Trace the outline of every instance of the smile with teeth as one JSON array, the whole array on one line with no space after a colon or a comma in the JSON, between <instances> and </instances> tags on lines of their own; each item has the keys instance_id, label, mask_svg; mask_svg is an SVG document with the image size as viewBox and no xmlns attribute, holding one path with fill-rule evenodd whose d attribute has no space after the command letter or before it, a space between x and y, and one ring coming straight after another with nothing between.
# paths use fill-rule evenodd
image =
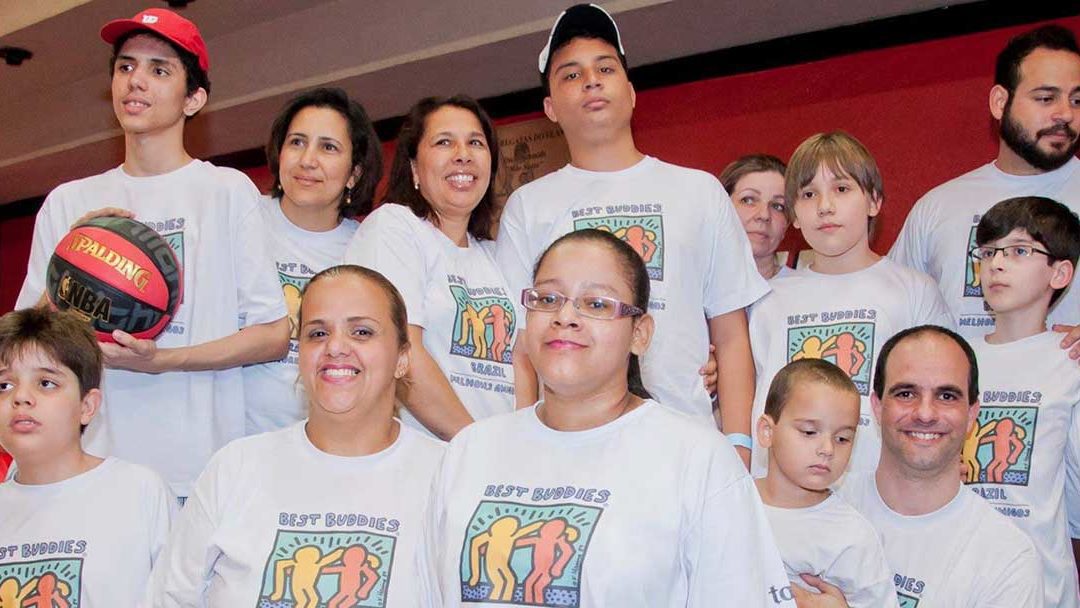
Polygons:
<instances>
[{"instance_id":1,"label":"smile with teeth","mask_svg":"<svg viewBox=\"0 0 1080 608\"><path fill-rule=\"evenodd\" d=\"M476 178L474 175L466 174L453 174L445 178L452 183L459 185L463 185L470 184L474 182Z\"/></svg>"},{"instance_id":2,"label":"smile with teeth","mask_svg":"<svg viewBox=\"0 0 1080 608\"><path fill-rule=\"evenodd\" d=\"M356 376L359 372L358 370L350 368L329 368L322 371L324 375L331 377L339 378Z\"/></svg>"},{"instance_id":3,"label":"smile with teeth","mask_svg":"<svg viewBox=\"0 0 1080 608\"><path fill-rule=\"evenodd\" d=\"M917 439L924 440L934 440L939 438L944 434L940 433L923 432L911 431L904 433Z\"/></svg>"}]
</instances>

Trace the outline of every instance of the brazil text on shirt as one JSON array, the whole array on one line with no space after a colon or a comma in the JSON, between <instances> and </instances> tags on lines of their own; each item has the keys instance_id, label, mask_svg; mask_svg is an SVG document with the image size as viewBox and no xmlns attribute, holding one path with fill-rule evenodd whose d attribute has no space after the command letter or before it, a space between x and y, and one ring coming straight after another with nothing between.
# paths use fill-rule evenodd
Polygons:
<instances>
[{"instance_id":1,"label":"brazil text on shirt","mask_svg":"<svg viewBox=\"0 0 1080 608\"><path fill-rule=\"evenodd\" d=\"M15 557L28 558L54 554L85 554L87 544L85 540L68 539L56 541L25 543L18 545L0 545L0 560L10 559Z\"/></svg>"},{"instance_id":2,"label":"brazil text on shirt","mask_svg":"<svg viewBox=\"0 0 1080 608\"><path fill-rule=\"evenodd\" d=\"M534 502L569 499L590 503L602 504L608 502L611 492L605 489L589 488L579 488L572 485L549 487L530 487L506 484L486 485L484 497L505 498L526 498Z\"/></svg>"},{"instance_id":3,"label":"brazil text on shirt","mask_svg":"<svg viewBox=\"0 0 1080 608\"><path fill-rule=\"evenodd\" d=\"M324 513L302 513L280 512L278 525L291 528L317 527L324 528L366 528L393 533L399 532L400 524L399 520L392 518L353 513L337 513L328 511Z\"/></svg>"}]
</instances>

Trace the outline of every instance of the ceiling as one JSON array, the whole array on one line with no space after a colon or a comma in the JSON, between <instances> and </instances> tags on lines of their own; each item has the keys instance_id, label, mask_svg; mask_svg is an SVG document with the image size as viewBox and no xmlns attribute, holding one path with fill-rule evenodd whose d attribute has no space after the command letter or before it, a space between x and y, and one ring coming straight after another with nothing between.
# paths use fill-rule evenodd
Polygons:
<instances>
[{"instance_id":1,"label":"ceiling","mask_svg":"<svg viewBox=\"0 0 1080 608\"><path fill-rule=\"evenodd\" d=\"M361 101L375 120L400 115L420 96L463 92L481 98L537 87L536 57L556 14L568 3L542 0L195 0L182 13L199 25L210 51L212 91L209 105L187 127L188 152L201 158L262 146L276 111L294 92L318 85L340 85ZM29 48L35 56L18 68L0 64L0 204L40 195L62 182L106 170L122 161L123 142L109 103L109 47L98 38L99 27L111 19L131 16L147 6L165 6L154 0L0 0L0 44ZM600 1L617 18L631 65L644 65L684 56L954 4L943 0L618 0Z\"/></svg>"}]
</instances>

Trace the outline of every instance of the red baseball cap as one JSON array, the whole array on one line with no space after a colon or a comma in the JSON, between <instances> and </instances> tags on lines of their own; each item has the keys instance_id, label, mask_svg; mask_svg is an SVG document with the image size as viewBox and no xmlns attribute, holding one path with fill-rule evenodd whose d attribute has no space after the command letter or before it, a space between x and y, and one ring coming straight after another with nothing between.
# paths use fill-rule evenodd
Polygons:
<instances>
[{"instance_id":1,"label":"red baseball cap","mask_svg":"<svg viewBox=\"0 0 1080 608\"><path fill-rule=\"evenodd\" d=\"M100 31L101 39L112 45L121 37L130 32L138 30L148 30L161 36L196 56L200 67L205 71L209 72L209 56L204 40L194 23L174 12L164 9L152 8L140 12L130 19L119 19L108 22Z\"/></svg>"}]
</instances>

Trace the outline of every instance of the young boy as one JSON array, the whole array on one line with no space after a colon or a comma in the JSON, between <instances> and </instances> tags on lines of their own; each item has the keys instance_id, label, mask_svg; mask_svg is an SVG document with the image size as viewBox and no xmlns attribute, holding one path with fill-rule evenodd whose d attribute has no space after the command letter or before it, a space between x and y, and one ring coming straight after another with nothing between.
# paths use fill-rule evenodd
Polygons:
<instances>
[{"instance_id":1,"label":"young boy","mask_svg":"<svg viewBox=\"0 0 1080 608\"><path fill-rule=\"evenodd\" d=\"M881 544L871 524L853 508L831 493L830 488L845 472L859 423L860 395L848 375L831 363L818 359L802 359L788 364L777 373L769 388L764 413L757 421L758 444L769 452L768 474L756 482L790 580L805 585L800 574L815 576L839 588L852 608L897 606L897 596Z\"/></svg>"},{"instance_id":2,"label":"young boy","mask_svg":"<svg viewBox=\"0 0 1080 608\"><path fill-rule=\"evenodd\" d=\"M1046 605L1073 608L1080 606L1076 567L1068 527L1067 503L1076 504L1070 483L1080 473L1075 456L1080 453L1080 370L1059 346L1060 336L1046 330L1049 310L1070 284L1080 252L1080 221L1068 207L1045 197L1027 196L1002 200L983 215L976 229L976 247L970 252L979 272L985 300L995 319L994 331L972 342L979 366L982 397L976 424L967 437L962 454L964 481L1032 537L1043 564ZM1072 528L1074 539L1080 530Z\"/></svg>"},{"instance_id":3,"label":"young boy","mask_svg":"<svg viewBox=\"0 0 1080 608\"><path fill-rule=\"evenodd\" d=\"M101 402L102 354L87 324L73 313L53 312L43 307L15 311L0 317L0 445L14 457L17 471L13 480L0 485L0 605L21 608L31 606L77 606L81 608L136 606L144 591L153 564L166 539L176 502L164 481L150 469L110 457L104 460L86 453L80 445L81 432L97 413Z\"/></svg>"},{"instance_id":4,"label":"young boy","mask_svg":"<svg viewBox=\"0 0 1080 608\"><path fill-rule=\"evenodd\" d=\"M34 306L42 297L48 261L57 243L78 219L96 215L127 215L152 226L173 246L184 272L183 301L172 321L156 340L139 340L123 332L113 332L118 344L101 344L107 366L103 413L87 432L87 450L98 455L110 454L149 466L163 474L182 498L213 452L245 431L242 365L282 358L287 350L289 330L283 296L267 246L257 190L244 174L194 159L184 150L184 125L207 103L209 56L195 24L165 9L148 9L132 18L108 22L101 31L102 39L113 46L112 105L125 137L124 164L105 173L58 186L47 198L36 220L27 274L16 307Z\"/></svg>"},{"instance_id":5,"label":"young boy","mask_svg":"<svg viewBox=\"0 0 1080 608\"><path fill-rule=\"evenodd\" d=\"M874 471L880 451L880 433L872 417L869 398L875 358L880 346L892 335L905 328L928 323L951 327L953 323L937 287L928 276L885 259L870 249L869 241L873 220L880 212L884 196L882 180L875 160L861 143L843 131L813 135L798 147L791 158L785 178L786 197L794 209L794 223L814 251L813 262L789 276L770 280L771 293L754 305L750 312L750 334L758 381L754 410L755 418L762 414L768 381L787 363L804 358L825 359L836 365L852 379L861 398L860 429L850 464L853 471ZM751 474L761 477L766 469L767 451L755 446Z\"/></svg>"}]
</instances>

